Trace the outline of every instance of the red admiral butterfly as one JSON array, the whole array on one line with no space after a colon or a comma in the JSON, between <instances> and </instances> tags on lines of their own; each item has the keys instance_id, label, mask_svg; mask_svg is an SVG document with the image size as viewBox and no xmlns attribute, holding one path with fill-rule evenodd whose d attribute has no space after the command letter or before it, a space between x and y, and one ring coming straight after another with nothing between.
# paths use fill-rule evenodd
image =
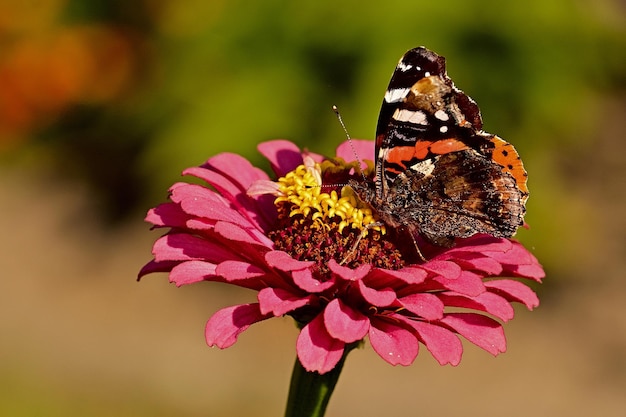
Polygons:
<instances>
[{"instance_id":1,"label":"red admiral butterfly","mask_svg":"<svg viewBox=\"0 0 626 417\"><path fill-rule=\"evenodd\" d=\"M418 47L407 52L400 60L393 74L383 100L376 132L375 162L376 176L374 181L352 181L350 185L361 199L369 204L382 222L394 229L407 231L414 241L419 234L431 243L445 247L453 247L455 238L465 238L481 232L497 237L511 237L523 222L526 201L528 197L527 176L519 156L511 144L494 135L482 131L482 120L478 106L472 99L456 87L446 73L445 58L423 47Z\"/></svg>"}]
</instances>

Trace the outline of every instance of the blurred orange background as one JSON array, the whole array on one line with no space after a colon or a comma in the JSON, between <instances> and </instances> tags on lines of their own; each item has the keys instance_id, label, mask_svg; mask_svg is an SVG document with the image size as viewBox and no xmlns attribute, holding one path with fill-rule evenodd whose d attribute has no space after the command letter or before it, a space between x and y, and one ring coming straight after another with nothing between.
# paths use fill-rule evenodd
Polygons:
<instances>
[{"instance_id":1,"label":"blurred orange background","mask_svg":"<svg viewBox=\"0 0 626 417\"><path fill-rule=\"evenodd\" d=\"M283 137L327 155L344 139L330 108L338 104L353 137L372 138L382 95L398 58L408 49L422 44L447 57L449 74L481 107L486 130L513 142L525 161L531 191L527 220L532 227L517 234L545 266L548 278L537 290L543 304L533 313L519 308L516 319L505 325L509 351L495 359L469 344L459 367L440 367L424 348L412 367L394 368L383 362L368 345L350 354L326 415L511 416L621 416L626 408L626 279L625 171L626 47L624 3L610 0L592 2L528 0L522 3L455 0L440 4L391 0L382 5L352 1L303 3L147 0L35 0L27 2L0 0L0 184L2 188L0 322L0 416L275 416L283 413L295 350L296 328L288 317L252 326L235 346L223 351L205 347L203 325L218 308L254 300L254 293L211 283L176 289L163 274L134 282L139 268L150 259L150 246L158 236L142 220L147 209L165 200L167 187L180 179L179 172L219 152L237 152L266 168L254 147L261 141Z\"/></svg>"}]
</instances>

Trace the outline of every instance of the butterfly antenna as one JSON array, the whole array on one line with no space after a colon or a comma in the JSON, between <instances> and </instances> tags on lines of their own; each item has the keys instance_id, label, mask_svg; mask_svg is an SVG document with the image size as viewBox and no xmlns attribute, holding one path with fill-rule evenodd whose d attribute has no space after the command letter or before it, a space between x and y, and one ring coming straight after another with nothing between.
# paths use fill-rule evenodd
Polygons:
<instances>
[{"instance_id":1,"label":"butterfly antenna","mask_svg":"<svg viewBox=\"0 0 626 417\"><path fill-rule=\"evenodd\" d=\"M355 158L359 165L360 171L364 181L366 180L365 174L364 174L362 169L360 168L362 164L358 154L355 149L354 144L350 135L344 123L341 115L337 106L333 105L332 108L346 136L348 142L355 157Z\"/></svg>"}]
</instances>

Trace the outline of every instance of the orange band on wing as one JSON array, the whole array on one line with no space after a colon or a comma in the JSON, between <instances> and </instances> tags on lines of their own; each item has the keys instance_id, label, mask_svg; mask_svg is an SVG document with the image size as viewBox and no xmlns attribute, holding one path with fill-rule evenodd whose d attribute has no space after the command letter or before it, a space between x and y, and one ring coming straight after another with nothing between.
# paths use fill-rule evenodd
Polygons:
<instances>
[{"instance_id":1,"label":"orange band on wing","mask_svg":"<svg viewBox=\"0 0 626 417\"><path fill-rule=\"evenodd\" d=\"M430 147L433 142L431 141L422 141L420 140L415 143L414 149L414 153L415 157L421 160L425 158L427 158L426 157L430 151Z\"/></svg>"},{"instance_id":2,"label":"orange band on wing","mask_svg":"<svg viewBox=\"0 0 626 417\"><path fill-rule=\"evenodd\" d=\"M431 153L440 155L463 150L470 148L466 144L456 139L452 138L437 140L431 144L429 148Z\"/></svg>"},{"instance_id":3,"label":"orange band on wing","mask_svg":"<svg viewBox=\"0 0 626 417\"><path fill-rule=\"evenodd\" d=\"M393 164L397 164L407 169L405 162L409 161L415 157L415 148L411 146L399 146L388 149L385 158L386 162Z\"/></svg>"},{"instance_id":4,"label":"orange band on wing","mask_svg":"<svg viewBox=\"0 0 626 417\"><path fill-rule=\"evenodd\" d=\"M399 146L391 148L387 151L386 157L386 161L395 164L406 167L405 163L414 159L423 160L430 154L438 155L469 149L467 145L456 139L451 138L434 141L427 141L423 140L417 141L414 146Z\"/></svg>"}]
</instances>

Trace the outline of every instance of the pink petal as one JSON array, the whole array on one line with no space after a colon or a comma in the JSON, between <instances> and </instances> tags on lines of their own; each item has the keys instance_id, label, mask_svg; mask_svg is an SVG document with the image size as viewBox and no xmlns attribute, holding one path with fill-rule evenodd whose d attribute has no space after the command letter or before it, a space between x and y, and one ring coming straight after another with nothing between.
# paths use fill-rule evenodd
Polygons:
<instances>
[{"instance_id":1,"label":"pink petal","mask_svg":"<svg viewBox=\"0 0 626 417\"><path fill-rule=\"evenodd\" d=\"M391 305L395 301L397 296L395 291L389 288L376 289L366 286L362 279L357 282L357 288L362 297L369 303L377 307L386 307Z\"/></svg>"},{"instance_id":2,"label":"pink petal","mask_svg":"<svg viewBox=\"0 0 626 417\"><path fill-rule=\"evenodd\" d=\"M462 271L459 277L455 279L447 279L441 275L434 278L434 281L439 282L444 288L470 296L476 296L486 291L486 289L480 276L475 273L468 271Z\"/></svg>"},{"instance_id":3,"label":"pink petal","mask_svg":"<svg viewBox=\"0 0 626 417\"><path fill-rule=\"evenodd\" d=\"M267 174L262 170L254 166L246 159L239 155L232 153L222 153L209 159L202 167L218 173L227 179L243 193L247 190L254 181L262 179L268 179Z\"/></svg>"},{"instance_id":4,"label":"pink petal","mask_svg":"<svg viewBox=\"0 0 626 417\"><path fill-rule=\"evenodd\" d=\"M218 221L214 227L215 232L229 240L243 242L250 244L262 246L269 248L273 247L273 242L257 229L247 229L235 224L227 222Z\"/></svg>"},{"instance_id":5,"label":"pink petal","mask_svg":"<svg viewBox=\"0 0 626 417\"><path fill-rule=\"evenodd\" d=\"M487 249L483 249L481 252L497 260L503 264L515 265L522 264L528 264L532 263L532 255L522 246L518 243L513 241L508 241L510 246L507 250L501 251L491 251Z\"/></svg>"},{"instance_id":6,"label":"pink petal","mask_svg":"<svg viewBox=\"0 0 626 417\"><path fill-rule=\"evenodd\" d=\"M543 268L534 255L527 251L522 245L517 242L514 242L514 248L512 252L524 252L526 256L524 263L520 262L513 264L504 265L505 270L511 271L514 275L531 279L540 283L545 276Z\"/></svg>"},{"instance_id":7,"label":"pink petal","mask_svg":"<svg viewBox=\"0 0 626 417\"><path fill-rule=\"evenodd\" d=\"M251 197L247 194L248 188L248 182L253 179L254 182L263 180L254 178L260 177L267 179L267 174L257 172L258 168L254 168L247 160L237 156L236 160L242 160L246 162L243 167L238 167L237 172L237 177L235 179L223 176L228 174L214 171L214 168L196 167L186 169L183 174L188 175L192 175L205 181L215 188L221 197L228 201L228 205L233 208L249 222L254 229L265 230L274 222L276 215L276 208L273 202L273 197L269 198L255 198ZM228 155L232 156L232 154L222 154L222 156ZM248 169L252 169L252 172L247 172Z\"/></svg>"},{"instance_id":8,"label":"pink petal","mask_svg":"<svg viewBox=\"0 0 626 417\"><path fill-rule=\"evenodd\" d=\"M289 271L300 270L308 268L314 265L316 263L313 261L299 261L295 259L285 252L281 251L270 251L265 254L265 259L269 266L273 267L282 271Z\"/></svg>"},{"instance_id":9,"label":"pink petal","mask_svg":"<svg viewBox=\"0 0 626 417\"><path fill-rule=\"evenodd\" d=\"M257 266L243 261L224 261L217 265L215 273L223 277L229 282L245 279L256 278L265 275L265 271Z\"/></svg>"},{"instance_id":10,"label":"pink petal","mask_svg":"<svg viewBox=\"0 0 626 417\"><path fill-rule=\"evenodd\" d=\"M269 180L258 180L251 185L246 192L248 196L253 196L264 195L269 194L275 196L279 194L279 186L276 182Z\"/></svg>"},{"instance_id":11,"label":"pink petal","mask_svg":"<svg viewBox=\"0 0 626 417\"><path fill-rule=\"evenodd\" d=\"M205 166L188 168L183 171L183 175L190 175L203 180L209 184L232 203L239 203L246 200L242 199L238 201L237 199L246 194L250 185L258 181L269 180L269 177L261 170L251 165L249 161L239 155L226 153L217 156L209 160ZM228 172L224 172L225 168Z\"/></svg>"},{"instance_id":12,"label":"pink petal","mask_svg":"<svg viewBox=\"0 0 626 417\"><path fill-rule=\"evenodd\" d=\"M347 162L351 162L357 160L361 160L361 169L366 169L365 160L374 161L374 142L369 140L363 140L353 139L350 141L345 141L337 147L336 152L337 157L343 158Z\"/></svg>"},{"instance_id":13,"label":"pink petal","mask_svg":"<svg viewBox=\"0 0 626 417\"><path fill-rule=\"evenodd\" d=\"M392 365L399 365L408 366L414 361L418 353L419 345L415 336L408 330L404 328L380 319L376 320L372 319L369 334L370 343L379 356Z\"/></svg>"},{"instance_id":14,"label":"pink petal","mask_svg":"<svg viewBox=\"0 0 626 417\"><path fill-rule=\"evenodd\" d=\"M180 205L185 213L202 218L216 221L220 220L251 227L255 226L249 220L244 218L239 212L231 208L225 199L215 192L205 187L194 184L179 183L171 187L171 200Z\"/></svg>"},{"instance_id":15,"label":"pink petal","mask_svg":"<svg viewBox=\"0 0 626 417\"><path fill-rule=\"evenodd\" d=\"M492 276L497 276L502 273L503 268L502 268L501 264L494 260L487 257L480 257L472 260L467 260L472 266L473 268L486 274Z\"/></svg>"},{"instance_id":16,"label":"pink petal","mask_svg":"<svg viewBox=\"0 0 626 417\"><path fill-rule=\"evenodd\" d=\"M427 320L437 320L443 318L444 308L444 304L436 295L425 293L415 293L399 299L401 305L409 311Z\"/></svg>"},{"instance_id":17,"label":"pink petal","mask_svg":"<svg viewBox=\"0 0 626 417\"><path fill-rule=\"evenodd\" d=\"M301 289L307 292L312 293L319 293L324 291L330 288L335 284L333 280L331 280L324 282L320 281L313 277L313 275L310 269L303 269L291 272L292 277L295 284Z\"/></svg>"},{"instance_id":18,"label":"pink petal","mask_svg":"<svg viewBox=\"0 0 626 417\"><path fill-rule=\"evenodd\" d=\"M372 268L371 264L363 264L354 269L347 267L342 266L333 259L328 262L328 266L331 271L345 280L354 281L363 279L370 271Z\"/></svg>"},{"instance_id":19,"label":"pink petal","mask_svg":"<svg viewBox=\"0 0 626 417\"><path fill-rule=\"evenodd\" d=\"M482 253L496 260L504 266L506 272L511 272L515 275L532 279L540 282L545 275L543 269L534 256L518 242L513 240L506 240L510 246L505 250L496 250L492 251L483 248Z\"/></svg>"},{"instance_id":20,"label":"pink petal","mask_svg":"<svg viewBox=\"0 0 626 417\"><path fill-rule=\"evenodd\" d=\"M323 314L320 314L305 326L300 333L297 339L296 347L298 357L303 367L310 372L314 371L323 374L332 370L340 360L343 354L345 343L330 336L324 325L324 319Z\"/></svg>"},{"instance_id":21,"label":"pink petal","mask_svg":"<svg viewBox=\"0 0 626 417\"><path fill-rule=\"evenodd\" d=\"M347 305L338 299L333 299L324 310L324 322L327 330L331 337L342 341L346 343L351 343L363 339L369 330L370 324L368 317Z\"/></svg>"},{"instance_id":22,"label":"pink petal","mask_svg":"<svg viewBox=\"0 0 626 417\"><path fill-rule=\"evenodd\" d=\"M449 313L440 321L467 339L467 340L494 355L494 356L506 351L506 340L502 326L496 321L488 317L479 314L469 313Z\"/></svg>"},{"instance_id":23,"label":"pink petal","mask_svg":"<svg viewBox=\"0 0 626 417\"><path fill-rule=\"evenodd\" d=\"M502 296L508 300L523 303L530 311L539 305L539 300L536 294L532 289L520 282L507 279L500 279L486 282L485 285L487 289Z\"/></svg>"},{"instance_id":24,"label":"pink petal","mask_svg":"<svg viewBox=\"0 0 626 417\"><path fill-rule=\"evenodd\" d=\"M275 316L282 316L298 308L308 304L312 300L312 296L301 297L283 289L266 287L259 291L258 298L261 313L266 314L271 313Z\"/></svg>"},{"instance_id":25,"label":"pink petal","mask_svg":"<svg viewBox=\"0 0 626 417\"><path fill-rule=\"evenodd\" d=\"M486 312L506 322L514 318L514 311L510 303L504 298L496 294L489 292L485 292L474 297L468 297L463 295L451 293L443 293L439 295L440 299L444 302L446 306L466 308Z\"/></svg>"},{"instance_id":26,"label":"pink petal","mask_svg":"<svg viewBox=\"0 0 626 417\"><path fill-rule=\"evenodd\" d=\"M186 228L195 231L212 231L215 224L215 220L212 220L203 218L193 217L189 216L189 220L187 220L185 224Z\"/></svg>"},{"instance_id":27,"label":"pink petal","mask_svg":"<svg viewBox=\"0 0 626 417\"><path fill-rule=\"evenodd\" d=\"M142 277L148 274L160 272L168 272L172 270L172 268L180 263L180 261L163 261L157 262L153 260L142 267L138 275L137 281L140 281Z\"/></svg>"},{"instance_id":28,"label":"pink petal","mask_svg":"<svg viewBox=\"0 0 626 417\"><path fill-rule=\"evenodd\" d=\"M429 323L419 321L404 319L403 321L411 326L415 331L419 340L423 343L440 365L450 364L453 366L459 365L463 351L463 347L461 342L457 335L448 329ZM399 315L393 316L398 317Z\"/></svg>"},{"instance_id":29,"label":"pink petal","mask_svg":"<svg viewBox=\"0 0 626 417\"><path fill-rule=\"evenodd\" d=\"M187 261L179 264L172 269L168 279L178 287L185 285L203 281L217 276L216 271L216 265L210 262L198 261Z\"/></svg>"},{"instance_id":30,"label":"pink petal","mask_svg":"<svg viewBox=\"0 0 626 417\"><path fill-rule=\"evenodd\" d=\"M424 269L434 273L443 277L447 280L453 280L458 278L461 274L462 270L456 263L448 261L438 260L432 260L420 266Z\"/></svg>"},{"instance_id":31,"label":"pink petal","mask_svg":"<svg viewBox=\"0 0 626 417\"><path fill-rule=\"evenodd\" d=\"M428 276L428 272L421 268L405 267L399 270L374 269L365 279L368 285L379 287L388 286L404 285L405 283L412 284L420 284L424 282Z\"/></svg>"},{"instance_id":32,"label":"pink petal","mask_svg":"<svg viewBox=\"0 0 626 417\"><path fill-rule=\"evenodd\" d=\"M239 334L246 330L250 325L270 317L260 313L258 304L257 303L232 306L222 309L217 312L208 320L205 330L205 335L206 341L209 346L216 346L222 349L232 346L237 340Z\"/></svg>"},{"instance_id":33,"label":"pink petal","mask_svg":"<svg viewBox=\"0 0 626 417\"><path fill-rule=\"evenodd\" d=\"M540 283L545 276L545 272L540 264L536 263L537 264L522 265L518 265L511 268L511 271L517 276L528 278L532 279Z\"/></svg>"},{"instance_id":34,"label":"pink petal","mask_svg":"<svg viewBox=\"0 0 626 417\"><path fill-rule=\"evenodd\" d=\"M205 260L214 263L218 263L224 260L235 258L235 255L222 245L187 233L172 233L161 237L155 243L152 250L156 261L166 261Z\"/></svg>"},{"instance_id":35,"label":"pink petal","mask_svg":"<svg viewBox=\"0 0 626 417\"><path fill-rule=\"evenodd\" d=\"M189 217L186 213L184 213L179 205L175 203L170 202L161 204L156 207L149 210L145 218L145 221L159 227L175 227L184 228Z\"/></svg>"},{"instance_id":36,"label":"pink petal","mask_svg":"<svg viewBox=\"0 0 626 417\"><path fill-rule=\"evenodd\" d=\"M273 170L278 176L282 176L291 171L303 163L303 159L302 154L298 146L291 142L286 140L274 140L259 144L257 148L261 154L267 158Z\"/></svg>"},{"instance_id":37,"label":"pink petal","mask_svg":"<svg viewBox=\"0 0 626 417\"><path fill-rule=\"evenodd\" d=\"M215 167L194 167L186 169L183 173L185 175L192 175L205 181L210 185L235 208L258 228L264 230L269 227L275 217L276 210L272 200L274 198L253 198L247 193L248 189L247 183L253 179L252 185L259 181L268 181L265 173L252 166L248 161L236 155L230 154L222 154L220 158L228 160L233 160L233 163L238 163L237 168L236 177L227 177L228 173L215 171ZM264 179L254 179L260 177ZM213 161L215 164L215 157Z\"/></svg>"},{"instance_id":38,"label":"pink petal","mask_svg":"<svg viewBox=\"0 0 626 417\"><path fill-rule=\"evenodd\" d=\"M468 268L479 271L490 276L497 276L501 274L503 270L502 265L494 259L474 253L468 253L458 252L454 254L448 254L447 258L461 265L466 269Z\"/></svg>"}]
</instances>

